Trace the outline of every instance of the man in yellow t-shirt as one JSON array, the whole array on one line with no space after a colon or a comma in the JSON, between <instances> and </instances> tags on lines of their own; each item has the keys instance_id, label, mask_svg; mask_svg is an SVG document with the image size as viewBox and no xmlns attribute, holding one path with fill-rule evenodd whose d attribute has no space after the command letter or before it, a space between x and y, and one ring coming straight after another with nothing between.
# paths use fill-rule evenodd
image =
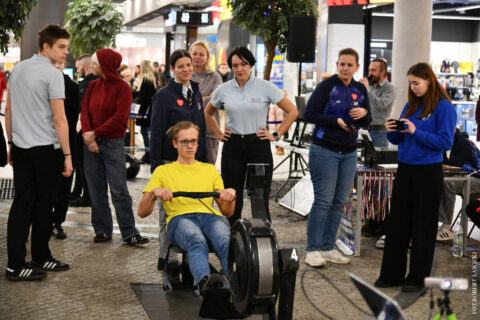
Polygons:
<instances>
[{"instance_id":1,"label":"man in yellow t-shirt","mask_svg":"<svg viewBox=\"0 0 480 320\"><path fill-rule=\"evenodd\" d=\"M143 192L143 197L139 205L138 215L143 218L149 215L153 210L156 198L161 200L167 214L167 227L169 240L188 252L190 270L202 293L210 281L210 269L208 261L209 243L220 260L223 273L227 276L228 268L227 258L230 234L230 226L227 218L233 214L235 203L235 189L224 189L222 178L213 165L196 161L195 156L198 143L199 128L191 122L184 121L176 124L166 132L172 136L172 142L178 153L177 161L156 168ZM177 191L194 192L219 192L220 198L214 198L222 214L213 208L213 198L201 199L204 204L196 199L181 197L174 198L172 193Z\"/></svg>"}]
</instances>

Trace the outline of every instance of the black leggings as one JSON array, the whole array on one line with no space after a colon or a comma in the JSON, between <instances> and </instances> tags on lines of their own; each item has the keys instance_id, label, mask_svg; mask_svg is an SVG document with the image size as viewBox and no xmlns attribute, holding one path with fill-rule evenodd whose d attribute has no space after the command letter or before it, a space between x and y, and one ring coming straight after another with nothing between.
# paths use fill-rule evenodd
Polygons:
<instances>
[{"instance_id":1,"label":"black leggings","mask_svg":"<svg viewBox=\"0 0 480 320\"><path fill-rule=\"evenodd\" d=\"M273 168L273 160L269 140L261 140L254 134L244 135L232 134L228 141L224 143L222 152L221 167L222 177L224 182L225 188L234 188L237 196L234 213L229 219L231 226L237 220L241 218L241 214L243 206L243 192L245 183L247 163L263 163L270 164L265 168L266 178L266 183L263 196L264 198L265 208L268 219L270 220L269 203L268 205L272 180Z\"/></svg>"},{"instance_id":2,"label":"black leggings","mask_svg":"<svg viewBox=\"0 0 480 320\"><path fill-rule=\"evenodd\" d=\"M424 278L430 275L433 260L438 222L440 201L443 187L443 172L441 163L426 165L410 165L399 163L393 187L392 202L392 208L388 223L385 247L381 269L380 280L391 285L398 285L402 284L423 286ZM405 278L407 263L407 254L410 241L412 239L412 248L410 258L410 267L408 276Z\"/></svg>"}]
</instances>

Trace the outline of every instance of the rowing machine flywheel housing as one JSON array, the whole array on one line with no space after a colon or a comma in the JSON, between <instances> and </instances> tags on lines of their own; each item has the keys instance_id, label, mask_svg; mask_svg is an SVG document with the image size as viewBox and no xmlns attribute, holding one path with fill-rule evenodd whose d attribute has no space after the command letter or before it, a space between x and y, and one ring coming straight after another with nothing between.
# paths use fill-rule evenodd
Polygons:
<instances>
[{"instance_id":1,"label":"rowing machine flywheel housing","mask_svg":"<svg viewBox=\"0 0 480 320\"><path fill-rule=\"evenodd\" d=\"M280 274L278 264L278 247L275 234L270 221L254 218L250 220L240 219L232 226L231 233L228 256L228 268L232 293L232 301L236 310L240 313L245 315L256 314L263 314L274 308L278 295L280 279Z\"/></svg>"}]
</instances>

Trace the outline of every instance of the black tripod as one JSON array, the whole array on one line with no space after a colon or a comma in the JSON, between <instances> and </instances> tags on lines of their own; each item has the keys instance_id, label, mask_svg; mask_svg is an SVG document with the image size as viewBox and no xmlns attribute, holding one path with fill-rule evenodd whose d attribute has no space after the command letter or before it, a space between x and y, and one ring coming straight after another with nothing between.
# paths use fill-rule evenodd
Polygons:
<instances>
[{"instance_id":1,"label":"black tripod","mask_svg":"<svg viewBox=\"0 0 480 320\"><path fill-rule=\"evenodd\" d=\"M298 78L298 94L296 98L296 103L299 110L299 115L295 123L294 133L293 134L291 140L284 139L284 141L289 142L292 148L288 156L272 169L274 171L288 160L289 162L289 174L287 179L277 192L276 199L277 202L281 191L288 184L291 179L297 179L301 178L300 173L304 176L308 170L308 164L301 153L294 149L304 148L304 136L307 125L303 119L303 112L305 108L305 102L304 97L301 97L301 82L302 62L299 63Z\"/></svg>"},{"instance_id":2,"label":"black tripod","mask_svg":"<svg viewBox=\"0 0 480 320\"><path fill-rule=\"evenodd\" d=\"M437 301L438 307L440 308L440 312L432 319L435 320L439 320L442 318L445 313L446 315L446 319L449 320L457 320L456 315L455 315L450 307L450 302L449 295L450 291L448 290L443 290L444 295L443 299L438 298Z\"/></svg>"}]
</instances>

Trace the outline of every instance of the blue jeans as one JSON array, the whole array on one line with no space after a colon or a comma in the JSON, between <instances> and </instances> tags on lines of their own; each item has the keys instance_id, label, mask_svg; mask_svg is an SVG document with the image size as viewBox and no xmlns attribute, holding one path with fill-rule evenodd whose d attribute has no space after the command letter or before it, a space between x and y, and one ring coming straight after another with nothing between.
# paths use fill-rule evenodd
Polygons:
<instances>
[{"instance_id":1,"label":"blue jeans","mask_svg":"<svg viewBox=\"0 0 480 320\"><path fill-rule=\"evenodd\" d=\"M345 203L352 188L356 170L357 156L356 151L351 153L343 154L312 144L309 153L309 168L314 191L314 201L308 218L307 229L307 251L326 251L334 248L337 233Z\"/></svg>"},{"instance_id":2,"label":"blue jeans","mask_svg":"<svg viewBox=\"0 0 480 320\"><path fill-rule=\"evenodd\" d=\"M126 170L124 148L123 149L124 138L116 139L97 139L97 143L101 152L97 154L89 151L87 146L84 146L84 165L85 173L92 205L92 224L96 234L104 233L108 235L112 235L113 227L112 214L109 206L107 190L107 181L110 188L111 196L122 237L125 240L139 233L135 226L135 222L132 207L132 200L129 194L126 183Z\"/></svg>"},{"instance_id":3,"label":"blue jeans","mask_svg":"<svg viewBox=\"0 0 480 320\"><path fill-rule=\"evenodd\" d=\"M208 260L209 244L220 261L223 273L228 276L228 251L230 235L230 229L228 219L224 217L206 213L192 213L173 217L168 224L168 233L170 241L183 249L187 252L189 260L189 268L197 284L205 276L210 275L210 268Z\"/></svg>"},{"instance_id":4,"label":"blue jeans","mask_svg":"<svg viewBox=\"0 0 480 320\"><path fill-rule=\"evenodd\" d=\"M370 137L372 138L372 141L375 147L386 148L388 147L388 142L386 134L387 134L386 129L381 129L377 130L369 130Z\"/></svg>"}]
</instances>

